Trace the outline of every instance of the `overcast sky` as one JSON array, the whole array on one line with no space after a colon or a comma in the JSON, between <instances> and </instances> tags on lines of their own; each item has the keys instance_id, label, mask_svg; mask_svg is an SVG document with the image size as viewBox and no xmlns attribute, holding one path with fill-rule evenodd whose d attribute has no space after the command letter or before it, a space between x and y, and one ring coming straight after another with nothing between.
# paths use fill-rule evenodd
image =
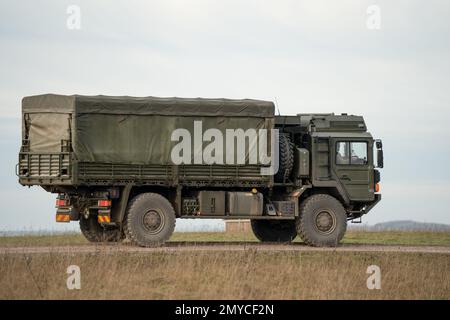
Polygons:
<instances>
[{"instance_id":1,"label":"overcast sky","mask_svg":"<svg viewBox=\"0 0 450 320\"><path fill-rule=\"evenodd\" d=\"M449 168L450 110L450 1L379 1L375 0L319 1L204 0L116 1L11 1L0 0L0 195L2 202L0 214L0 230L50 229L57 230L67 228L54 223L54 196L36 187L29 189L18 185L14 170L20 145L20 103L23 96L46 93L108 95L250 98L276 100L282 114L313 112L345 112L364 116L370 132L384 141L385 159L381 187L384 199L363 221L371 224L389 220L412 219L418 221L450 223L450 172ZM67 7L76 4L81 10L81 29L68 29ZM366 12L371 4L380 8L380 29L368 29L367 20L375 16Z\"/></svg>"}]
</instances>

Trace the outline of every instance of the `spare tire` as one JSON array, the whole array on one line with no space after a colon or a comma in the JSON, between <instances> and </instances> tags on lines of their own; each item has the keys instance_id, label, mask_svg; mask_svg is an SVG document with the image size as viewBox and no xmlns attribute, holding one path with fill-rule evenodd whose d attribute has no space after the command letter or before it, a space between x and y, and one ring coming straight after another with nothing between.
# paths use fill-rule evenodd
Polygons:
<instances>
[{"instance_id":1,"label":"spare tire","mask_svg":"<svg viewBox=\"0 0 450 320\"><path fill-rule=\"evenodd\" d=\"M294 163L294 147L292 142L287 134L280 133L279 138L279 165L278 172L274 175L275 182L284 182L290 175L292 171Z\"/></svg>"}]
</instances>

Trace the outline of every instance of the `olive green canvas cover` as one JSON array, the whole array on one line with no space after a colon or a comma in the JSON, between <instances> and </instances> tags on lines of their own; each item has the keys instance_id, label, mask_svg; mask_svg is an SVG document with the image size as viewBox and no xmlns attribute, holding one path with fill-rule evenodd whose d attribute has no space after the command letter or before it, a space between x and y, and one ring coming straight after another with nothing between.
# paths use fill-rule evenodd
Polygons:
<instances>
[{"instance_id":1,"label":"olive green canvas cover","mask_svg":"<svg viewBox=\"0 0 450 320\"><path fill-rule=\"evenodd\" d=\"M194 99L178 98L89 96L74 95L70 96L48 94L26 97L22 101L23 125L23 138L29 140L30 152L60 152L61 139L70 139L77 161L88 162L142 164L171 164L170 153L177 141L171 141L172 132L176 129L187 129L194 139L194 121L201 121L203 132L210 128L219 129L225 138L225 129L272 129L274 125L274 106L272 102L246 99L241 100L192 98ZM204 146L210 142L204 142Z\"/></svg>"}]
</instances>

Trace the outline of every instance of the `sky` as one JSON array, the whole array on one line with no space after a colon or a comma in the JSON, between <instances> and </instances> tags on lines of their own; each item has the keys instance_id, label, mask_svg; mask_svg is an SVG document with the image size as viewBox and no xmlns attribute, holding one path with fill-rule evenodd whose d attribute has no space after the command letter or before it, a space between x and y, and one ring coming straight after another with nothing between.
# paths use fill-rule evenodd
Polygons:
<instances>
[{"instance_id":1,"label":"sky","mask_svg":"<svg viewBox=\"0 0 450 320\"><path fill-rule=\"evenodd\" d=\"M381 191L384 199L362 221L369 224L392 220L414 220L424 222L450 223L450 172L449 168L450 114L450 2L405 0L390 1L370 0L317 1L285 0L271 1L251 0L65 1L18 1L0 0L0 197L2 204L0 211L0 230L67 230L77 226L54 223L54 196L37 187L27 188L18 184L14 171L20 145L20 117L22 97L42 93L106 95L251 98L275 101L281 114L332 112L363 115L370 132L384 143L385 167L382 171ZM80 29L69 28L72 16L67 10L72 4L80 9ZM208 226L217 226L219 222L205 222ZM204 222L188 222L203 227ZM373 15L373 5L380 15Z\"/></svg>"}]
</instances>

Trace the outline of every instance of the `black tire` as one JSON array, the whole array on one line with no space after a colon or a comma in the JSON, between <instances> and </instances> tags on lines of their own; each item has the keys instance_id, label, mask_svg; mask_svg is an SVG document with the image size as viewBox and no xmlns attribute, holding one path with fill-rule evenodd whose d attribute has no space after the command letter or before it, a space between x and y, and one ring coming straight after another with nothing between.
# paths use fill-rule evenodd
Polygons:
<instances>
[{"instance_id":1,"label":"black tire","mask_svg":"<svg viewBox=\"0 0 450 320\"><path fill-rule=\"evenodd\" d=\"M275 182L284 182L290 175L293 168L294 162L294 147L288 135L284 134L279 134L279 165L278 172L274 175Z\"/></svg>"},{"instance_id":2,"label":"black tire","mask_svg":"<svg viewBox=\"0 0 450 320\"><path fill-rule=\"evenodd\" d=\"M170 238L174 230L176 219L175 212L169 201L164 197L155 193L144 193L138 195L132 199L128 206L126 220L124 229L128 239L133 243L143 247L151 247L161 245Z\"/></svg>"},{"instance_id":3,"label":"black tire","mask_svg":"<svg viewBox=\"0 0 450 320\"><path fill-rule=\"evenodd\" d=\"M97 220L97 216L91 215L87 219L83 216L81 216L79 221L80 229L83 235L88 241L93 242L118 242L124 239L125 237L124 233L120 231L120 228L115 226L103 226L99 224Z\"/></svg>"},{"instance_id":4,"label":"black tire","mask_svg":"<svg viewBox=\"0 0 450 320\"><path fill-rule=\"evenodd\" d=\"M251 224L252 230L257 239L263 242L290 242L294 240L297 235L297 233L294 221L278 220L266 220L252 219Z\"/></svg>"},{"instance_id":5,"label":"black tire","mask_svg":"<svg viewBox=\"0 0 450 320\"><path fill-rule=\"evenodd\" d=\"M329 195L323 194L317 194L309 197L301 203L300 210L300 214L296 222L297 231L302 240L308 245L320 247L332 247L337 246L342 239L346 231L347 225L347 217L345 209L337 199Z\"/></svg>"}]
</instances>

